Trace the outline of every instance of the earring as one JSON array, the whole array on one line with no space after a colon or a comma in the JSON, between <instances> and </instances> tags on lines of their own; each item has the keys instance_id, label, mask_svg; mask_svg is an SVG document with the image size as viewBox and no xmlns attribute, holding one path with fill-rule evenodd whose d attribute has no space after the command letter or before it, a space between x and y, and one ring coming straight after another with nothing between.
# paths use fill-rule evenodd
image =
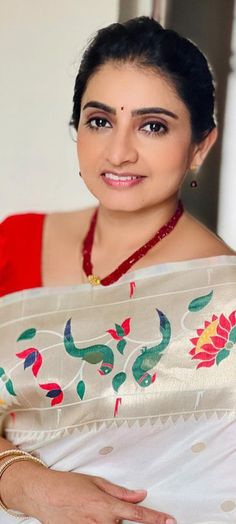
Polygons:
<instances>
[{"instance_id":1,"label":"earring","mask_svg":"<svg viewBox=\"0 0 236 524\"><path fill-rule=\"evenodd\" d=\"M82 175L80 170L79 173L79 175L82 179Z\"/></svg>"},{"instance_id":2,"label":"earring","mask_svg":"<svg viewBox=\"0 0 236 524\"><path fill-rule=\"evenodd\" d=\"M198 184L195 178L190 182L190 187L194 189L198 187ZM197 171L199 166L193 166L190 170L190 172L194 174L194 176Z\"/></svg>"}]
</instances>

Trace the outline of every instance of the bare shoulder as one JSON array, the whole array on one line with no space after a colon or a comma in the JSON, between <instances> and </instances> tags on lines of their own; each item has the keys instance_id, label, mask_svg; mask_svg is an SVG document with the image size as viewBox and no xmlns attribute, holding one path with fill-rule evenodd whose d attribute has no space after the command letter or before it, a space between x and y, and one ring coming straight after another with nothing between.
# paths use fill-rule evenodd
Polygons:
<instances>
[{"instance_id":1,"label":"bare shoulder","mask_svg":"<svg viewBox=\"0 0 236 524\"><path fill-rule=\"evenodd\" d=\"M223 240L216 236L213 232L208 229L201 223L188 213L184 214L182 225L185 249L192 251L193 258L202 258L214 256L227 255L235 255L235 253Z\"/></svg>"},{"instance_id":2,"label":"bare shoulder","mask_svg":"<svg viewBox=\"0 0 236 524\"><path fill-rule=\"evenodd\" d=\"M83 238L88 227L90 220L95 208L86 208L86 209L64 212L54 212L47 215L45 223L45 231L44 233L46 238L54 239L56 241L62 241L66 239L73 242L75 238L77 242L81 238Z\"/></svg>"}]
</instances>

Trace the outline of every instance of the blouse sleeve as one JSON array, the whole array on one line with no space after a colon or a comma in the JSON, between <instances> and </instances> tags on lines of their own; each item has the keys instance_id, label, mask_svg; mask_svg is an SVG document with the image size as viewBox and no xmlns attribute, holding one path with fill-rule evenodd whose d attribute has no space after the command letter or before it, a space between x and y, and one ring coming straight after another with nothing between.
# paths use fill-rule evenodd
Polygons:
<instances>
[{"instance_id":1,"label":"blouse sleeve","mask_svg":"<svg viewBox=\"0 0 236 524\"><path fill-rule=\"evenodd\" d=\"M26 214L12 215L5 219L0 225L0 296L17 291L34 287L38 287L42 286L41 269L42 242L43 228L45 214L28 213Z\"/></svg>"}]
</instances>

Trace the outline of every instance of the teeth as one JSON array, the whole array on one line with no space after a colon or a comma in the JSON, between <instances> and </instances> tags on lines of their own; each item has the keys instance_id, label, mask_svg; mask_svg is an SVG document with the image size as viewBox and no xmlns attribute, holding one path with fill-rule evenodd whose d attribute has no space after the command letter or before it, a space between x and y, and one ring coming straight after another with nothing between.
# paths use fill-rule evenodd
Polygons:
<instances>
[{"instance_id":1,"label":"teeth","mask_svg":"<svg viewBox=\"0 0 236 524\"><path fill-rule=\"evenodd\" d=\"M104 176L109 179L119 181L124 181L133 180L138 178L138 176L119 176L112 173L105 173Z\"/></svg>"}]
</instances>

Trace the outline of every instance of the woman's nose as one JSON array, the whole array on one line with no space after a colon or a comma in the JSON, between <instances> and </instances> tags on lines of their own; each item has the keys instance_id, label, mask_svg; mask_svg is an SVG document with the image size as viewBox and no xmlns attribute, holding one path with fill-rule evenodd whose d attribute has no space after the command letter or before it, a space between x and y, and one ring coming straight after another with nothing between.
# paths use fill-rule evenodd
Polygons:
<instances>
[{"instance_id":1,"label":"woman's nose","mask_svg":"<svg viewBox=\"0 0 236 524\"><path fill-rule=\"evenodd\" d=\"M135 145L134 140L131 136L130 132L125 132L117 132L112 135L108 145L107 150L106 160L112 165L117 166L121 165L125 163L135 163L138 158L138 151Z\"/></svg>"}]
</instances>

